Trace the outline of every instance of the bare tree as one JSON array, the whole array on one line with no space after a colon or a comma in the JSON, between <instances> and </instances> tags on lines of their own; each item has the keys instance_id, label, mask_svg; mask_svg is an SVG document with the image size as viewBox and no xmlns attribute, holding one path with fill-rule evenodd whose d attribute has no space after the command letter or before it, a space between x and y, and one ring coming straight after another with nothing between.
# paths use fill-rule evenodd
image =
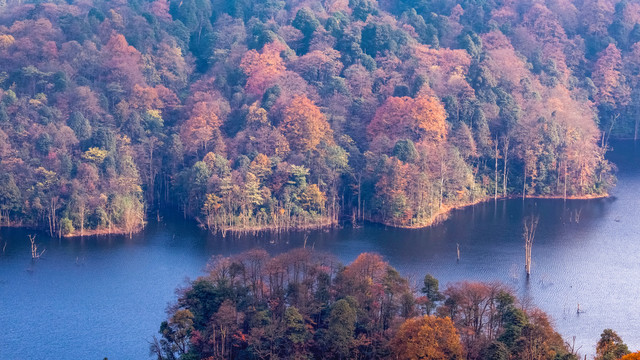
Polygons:
<instances>
[{"instance_id":1,"label":"bare tree","mask_svg":"<svg viewBox=\"0 0 640 360\"><path fill-rule=\"evenodd\" d=\"M523 235L525 243L525 268L528 279L531 272L531 263L532 247L538 223L539 219L537 216L532 215L524 218L523 222L524 228Z\"/></svg>"},{"instance_id":2,"label":"bare tree","mask_svg":"<svg viewBox=\"0 0 640 360\"><path fill-rule=\"evenodd\" d=\"M36 235L28 235L31 245L31 252L32 260L36 260L40 258L44 253L47 249L41 250L43 251L38 252L38 246L35 242Z\"/></svg>"},{"instance_id":3,"label":"bare tree","mask_svg":"<svg viewBox=\"0 0 640 360\"><path fill-rule=\"evenodd\" d=\"M575 340L576 342L576 336L573 336L572 338L572 342L566 341L565 340L565 345L571 354L575 356L575 357L579 359L580 358L579 351L580 350L582 346L576 348Z\"/></svg>"}]
</instances>

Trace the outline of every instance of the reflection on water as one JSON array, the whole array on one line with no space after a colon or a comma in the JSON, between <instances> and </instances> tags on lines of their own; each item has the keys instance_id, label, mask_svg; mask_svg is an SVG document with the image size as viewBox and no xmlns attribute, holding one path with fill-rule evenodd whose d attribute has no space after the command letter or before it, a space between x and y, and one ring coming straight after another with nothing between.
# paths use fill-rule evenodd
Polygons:
<instances>
[{"instance_id":1,"label":"reflection on water","mask_svg":"<svg viewBox=\"0 0 640 360\"><path fill-rule=\"evenodd\" d=\"M640 350L640 277L640 225L636 214L640 211L638 154L632 144L616 144L611 157L620 169L615 198L583 201L541 200L515 200L492 202L457 211L444 224L424 230L400 230L372 224L356 229L348 228L330 231L318 231L308 234L307 246L332 253L344 262L351 262L359 253L367 251L383 254L390 263L417 283L427 273L434 274L442 284L462 280L502 281L508 284L523 298L549 313L566 340L575 335L582 353L592 354L600 332L605 328L615 328L632 350ZM0 323L5 331L0 346L0 359L37 358L76 358L143 359L148 357L148 340L156 333L168 303L173 300L175 287L200 274L210 256L216 254L228 255L260 246L275 254L303 245L303 233L220 238L198 230L192 223L174 221L159 225L153 224L132 239L122 237L50 240L40 233L37 240L47 251L42 261L31 263L26 230L0 229L0 251L6 242L4 253L0 253ZM540 220L533 248L532 278L527 283L524 272L524 244L522 238L522 217L537 214ZM456 262L456 244L460 244L461 260Z\"/></svg>"}]
</instances>

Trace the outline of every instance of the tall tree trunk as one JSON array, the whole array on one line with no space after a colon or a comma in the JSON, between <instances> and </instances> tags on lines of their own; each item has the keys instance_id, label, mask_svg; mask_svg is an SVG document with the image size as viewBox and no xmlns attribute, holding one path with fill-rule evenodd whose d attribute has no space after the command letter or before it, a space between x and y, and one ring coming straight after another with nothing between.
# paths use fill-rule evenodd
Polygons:
<instances>
[{"instance_id":1,"label":"tall tree trunk","mask_svg":"<svg viewBox=\"0 0 640 360\"><path fill-rule=\"evenodd\" d=\"M80 231L80 235L83 236L84 236L84 230L85 214L85 210L86 212L84 201L79 205L79 211Z\"/></svg>"},{"instance_id":2,"label":"tall tree trunk","mask_svg":"<svg viewBox=\"0 0 640 360\"><path fill-rule=\"evenodd\" d=\"M155 176L153 166L153 158L156 139L155 137L150 137L148 140L149 149L148 147L149 155L149 170L148 189L150 204L154 204L155 190Z\"/></svg>"},{"instance_id":3,"label":"tall tree trunk","mask_svg":"<svg viewBox=\"0 0 640 360\"><path fill-rule=\"evenodd\" d=\"M567 160L565 160L564 163L564 191L563 198L566 202L567 196Z\"/></svg>"},{"instance_id":4,"label":"tall tree trunk","mask_svg":"<svg viewBox=\"0 0 640 360\"><path fill-rule=\"evenodd\" d=\"M508 161L509 141L509 138L505 136L505 138L503 146L503 159L504 157L503 166L503 191L502 195L505 196L507 195L507 175L508 169L507 165Z\"/></svg>"},{"instance_id":5,"label":"tall tree trunk","mask_svg":"<svg viewBox=\"0 0 640 360\"><path fill-rule=\"evenodd\" d=\"M526 159L524 163L523 176L523 183L522 196L523 200L525 200L526 194L526 187L527 169L527 164Z\"/></svg>"},{"instance_id":6,"label":"tall tree trunk","mask_svg":"<svg viewBox=\"0 0 640 360\"><path fill-rule=\"evenodd\" d=\"M361 181L362 175L360 172L358 175L358 214L358 218L361 218L361 210L362 212L361 205Z\"/></svg>"},{"instance_id":7,"label":"tall tree trunk","mask_svg":"<svg viewBox=\"0 0 640 360\"><path fill-rule=\"evenodd\" d=\"M443 204L443 198L444 178L444 155L441 155L440 170L440 194L439 205L439 209L441 209Z\"/></svg>"}]
</instances>

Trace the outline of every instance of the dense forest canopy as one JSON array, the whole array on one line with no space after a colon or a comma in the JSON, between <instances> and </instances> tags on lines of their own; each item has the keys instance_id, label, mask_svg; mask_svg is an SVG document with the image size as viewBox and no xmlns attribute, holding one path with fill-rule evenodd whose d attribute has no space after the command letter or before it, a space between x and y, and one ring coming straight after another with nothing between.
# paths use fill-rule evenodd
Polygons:
<instances>
[{"instance_id":1,"label":"dense forest canopy","mask_svg":"<svg viewBox=\"0 0 640 360\"><path fill-rule=\"evenodd\" d=\"M212 230L311 227L335 223L341 215L399 226L424 226L452 207L494 197L521 196L586 197L604 195L613 183L612 166L604 158L610 137L637 137L640 117L640 4L633 1L603 0L432 0L337 0L315 1L281 0L31 1L0 0L0 222L39 226L58 236L106 232L132 233L142 227L147 213L172 206Z\"/></svg>"}]
</instances>

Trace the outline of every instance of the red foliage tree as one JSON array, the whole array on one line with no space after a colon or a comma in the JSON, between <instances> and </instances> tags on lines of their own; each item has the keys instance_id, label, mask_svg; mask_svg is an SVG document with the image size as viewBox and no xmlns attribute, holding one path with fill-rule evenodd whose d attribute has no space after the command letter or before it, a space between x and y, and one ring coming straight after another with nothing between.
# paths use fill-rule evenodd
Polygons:
<instances>
[{"instance_id":1,"label":"red foliage tree","mask_svg":"<svg viewBox=\"0 0 640 360\"><path fill-rule=\"evenodd\" d=\"M101 50L102 64L104 71L104 75L107 81L119 83L129 90L132 90L135 84L144 84L145 82L142 73L142 58L140 52L128 44L124 36L116 33L112 35L107 43Z\"/></svg>"}]
</instances>

